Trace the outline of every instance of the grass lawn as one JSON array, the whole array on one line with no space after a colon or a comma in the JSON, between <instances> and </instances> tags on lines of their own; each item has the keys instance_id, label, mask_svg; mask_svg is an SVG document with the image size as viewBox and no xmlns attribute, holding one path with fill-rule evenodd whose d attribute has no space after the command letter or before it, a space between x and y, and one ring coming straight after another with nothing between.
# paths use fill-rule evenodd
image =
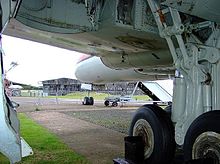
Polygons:
<instances>
[{"instance_id":1,"label":"grass lawn","mask_svg":"<svg viewBox=\"0 0 220 164\"><path fill-rule=\"evenodd\" d=\"M75 99L82 99L86 96L88 96L88 93L86 92L73 92L75 93L71 93L64 96L58 96L58 98L62 98ZM94 98L96 100L103 100L107 97L109 96L113 96L115 95L110 95L106 93L100 93L94 92L90 92L90 95L89 96ZM137 100L145 100L145 101L149 99L150 98L146 95L136 95L132 97L134 98L132 99ZM57 96L49 96L48 97L54 98Z\"/></svg>"},{"instance_id":2,"label":"grass lawn","mask_svg":"<svg viewBox=\"0 0 220 164\"><path fill-rule=\"evenodd\" d=\"M62 98L77 99L82 99L86 96L88 96L88 93L86 92L73 92L75 93L71 93L64 96L58 96L58 98ZM108 96L108 94L104 93L90 92L89 96L92 97L94 97L94 99L99 100L104 100L106 96L107 98ZM57 96L49 96L47 97L51 97L53 98Z\"/></svg>"},{"instance_id":3,"label":"grass lawn","mask_svg":"<svg viewBox=\"0 0 220 164\"><path fill-rule=\"evenodd\" d=\"M17 164L62 164L87 164L88 162L84 157L73 152L69 147L59 140L59 138L49 132L44 128L40 126L30 119L24 114L19 114L20 121L21 125L21 135L29 144L32 148L34 152L34 155L21 159L23 160ZM0 154L0 164L9 164L9 162L4 156Z\"/></svg>"}]
</instances>

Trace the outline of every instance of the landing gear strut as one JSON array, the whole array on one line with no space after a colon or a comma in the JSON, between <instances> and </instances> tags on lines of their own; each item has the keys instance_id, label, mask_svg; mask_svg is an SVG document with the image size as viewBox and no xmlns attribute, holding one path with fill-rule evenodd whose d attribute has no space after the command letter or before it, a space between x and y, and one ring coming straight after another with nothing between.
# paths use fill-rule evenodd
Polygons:
<instances>
[{"instance_id":1,"label":"landing gear strut","mask_svg":"<svg viewBox=\"0 0 220 164\"><path fill-rule=\"evenodd\" d=\"M177 10L173 8L161 5L160 1L154 0L147 0L155 19L161 37L165 38L167 42L174 62L174 66L176 69L176 77L174 81L174 88L173 101L171 113L171 119L175 126L175 140L177 144L184 147L184 155L185 161L196 159L211 158L216 163L220 164L220 148L219 144L220 140L220 128L218 128L219 123L220 97L220 28L217 23L199 19L192 16L189 20L187 15L184 15ZM167 1L163 4L170 5ZM204 38L204 31L205 31L207 32ZM155 146L154 149L158 149Z\"/></svg>"}]
</instances>

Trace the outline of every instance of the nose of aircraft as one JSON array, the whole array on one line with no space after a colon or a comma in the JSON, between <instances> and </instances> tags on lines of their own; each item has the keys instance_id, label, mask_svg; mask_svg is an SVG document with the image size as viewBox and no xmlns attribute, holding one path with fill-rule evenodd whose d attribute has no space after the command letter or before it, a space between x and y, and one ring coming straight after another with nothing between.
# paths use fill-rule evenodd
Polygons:
<instances>
[{"instance_id":1,"label":"nose of aircraft","mask_svg":"<svg viewBox=\"0 0 220 164\"><path fill-rule=\"evenodd\" d=\"M78 64L77 64L75 72L75 75L78 80L83 81L83 78L82 77L85 72L84 70L86 69L83 69L82 65Z\"/></svg>"},{"instance_id":2,"label":"nose of aircraft","mask_svg":"<svg viewBox=\"0 0 220 164\"><path fill-rule=\"evenodd\" d=\"M87 57L82 57L80 61L77 63L76 68L75 75L77 79L83 82L87 82L89 83L95 81L96 75L95 77L96 73L96 70L93 69L96 69L97 65L99 64L97 61L97 57L89 56L87 54ZM94 67L94 63L95 65L96 67Z\"/></svg>"},{"instance_id":3,"label":"nose of aircraft","mask_svg":"<svg viewBox=\"0 0 220 164\"><path fill-rule=\"evenodd\" d=\"M89 60L92 56L90 55L84 54L81 56L80 57L77 63L75 73L76 78L81 81L86 82L85 80L88 78L84 78L89 74L89 68L87 68L88 66L88 58Z\"/></svg>"}]
</instances>

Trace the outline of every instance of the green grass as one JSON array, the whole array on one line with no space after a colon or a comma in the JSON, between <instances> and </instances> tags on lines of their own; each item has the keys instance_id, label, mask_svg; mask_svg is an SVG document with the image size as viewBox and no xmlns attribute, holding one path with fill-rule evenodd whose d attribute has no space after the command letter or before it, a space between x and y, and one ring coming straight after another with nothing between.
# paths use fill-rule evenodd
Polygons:
<instances>
[{"instance_id":1,"label":"green grass","mask_svg":"<svg viewBox=\"0 0 220 164\"><path fill-rule=\"evenodd\" d=\"M138 101L140 100L147 101L152 99L148 96L146 95L137 95L133 96L133 99Z\"/></svg>"},{"instance_id":2,"label":"green grass","mask_svg":"<svg viewBox=\"0 0 220 164\"><path fill-rule=\"evenodd\" d=\"M64 96L58 96L58 98L62 98L77 99L82 99L86 96L88 96L88 93L86 92L73 92L75 93L71 93ZM104 93L91 92L89 95L90 97L94 97L94 99L99 100L104 100L106 96L107 98L108 96L108 94ZM57 96L47 96L53 98Z\"/></svg>"},{"instance_id":3,"label":"green grass","mask_svg":"<svg viewBox=\"0 0 220 164\"><path fill-rule=\"evenodd\" d=\"M71 93L64 96L58 96L58 98L62 98L75 99L82 99L86 96L88 96L88 93L86 92L73 92L75 93ZM110 95L106 93L91 92L89 96L94 98L96 100L103 100L107 97L109 96L113 96L115 95ZM135 95L133 98L133 99L138 100L145 100L145 101L149 99L150 98L146 95ZM48 98L54 98L57 96L48 96Z\"/></svg>"},{"instance_id":4,"label":"green grass","mask_svg":"<svg viewBox=\"0 0 220 164\"><path fill-rule=\"evenodd\" d=\"M70 163L79 164L87 164L88 162L84 157L75 153L66 145L62 142L53 134L49 132L44 128L40 126L30 119L24 114L19 114L19 116L21 124L21 135L29 144L32 148L34 152L34 155L21 159L23 160L17 164L56 164L60 163L65 164L72 164ZM7 164L10 162L2 155L0 155L0 164Z\"/></svg>"}]
</instances>

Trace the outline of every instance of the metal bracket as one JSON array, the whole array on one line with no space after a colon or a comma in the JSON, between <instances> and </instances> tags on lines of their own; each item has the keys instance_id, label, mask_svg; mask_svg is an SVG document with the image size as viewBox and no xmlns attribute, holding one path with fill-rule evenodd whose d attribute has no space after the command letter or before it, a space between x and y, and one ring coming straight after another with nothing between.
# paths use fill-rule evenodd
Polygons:
<instances>
[{"instance_id":1,"label":"metal bracket","mask_svg":"<svg viewBox=\"0 0 220 164\"><path fill-rule=\"evenodd\" d=\"M213 22L208 21L196 24L191 24L184 26L181 20L178 10L176 9L165 6L161 7L159 2L155 0L148 0L151 9L158 26L159 32L161 37L165 38L168 44L176 69L181 72L184 78L178 78L174 87L172 118L173 122L175 122L175 138L178 145L183 145L185 135L190 125L194 119L203 113L212 110L220 109L220 103L217 101L220 97L220 71L220 52L219 48L220 44L220 34L219 29L213 30L213 34L211 35L206 43L201 43L197 37L193 35L192 30L210 27L213 27ZM188 37L183 39L184 35L183 34L184 32L188 34Z\"/></svg>"}]
</instances>

